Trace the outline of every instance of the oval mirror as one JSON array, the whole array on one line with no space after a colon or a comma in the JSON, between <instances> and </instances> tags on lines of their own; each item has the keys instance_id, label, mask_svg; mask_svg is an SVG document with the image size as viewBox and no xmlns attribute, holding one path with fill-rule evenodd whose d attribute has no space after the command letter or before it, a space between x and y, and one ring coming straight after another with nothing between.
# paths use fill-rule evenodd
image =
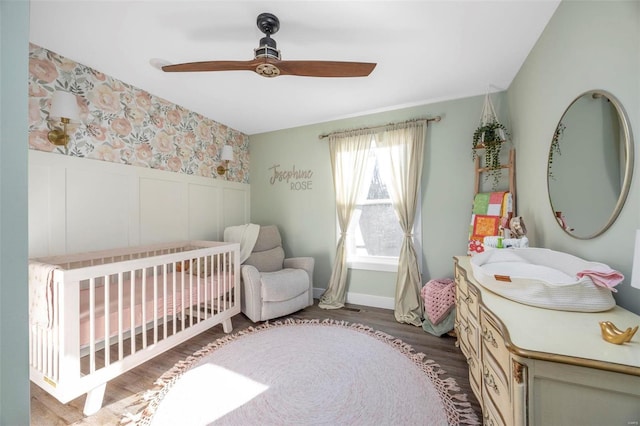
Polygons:
<instances>
[{"instance_id":1,"label":"oval mirror","mask_svg":"<svg viewBox=\"0 0 640 426\"><path fill-rule=\"evenodd\" d=\"M571 236L581 239L589 239L598 236L610 227L619 214L626 199L630 185L633 165L633 143L631 129L624 109L618 100L610 93L600 90L584 92L568 106L556 127L549 151L547 180L549 198L552 211L560 227Z\"/></svg>"}]
</instances>

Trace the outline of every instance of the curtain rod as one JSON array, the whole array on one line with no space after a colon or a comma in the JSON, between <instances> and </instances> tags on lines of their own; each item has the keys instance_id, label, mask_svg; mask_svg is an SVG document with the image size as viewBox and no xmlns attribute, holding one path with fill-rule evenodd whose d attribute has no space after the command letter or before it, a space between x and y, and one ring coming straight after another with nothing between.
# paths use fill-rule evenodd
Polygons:
<instances>
[{"instance_id":1,"label":"curtain rod","mask_svg":"<svg viewBox=\"0 0 640 426\"><path fill-rule=\"evenodd\" d=\"M373 130L382 129L386 127L391 126L398 124L405 124L423 121L427 122L437 122L441 121L442 117L437 115L436 117L424 119L418 119L408 120L404 122L400 123L391 123L384 125L354 129L344 131L340 131L324 134L319 135L319 139L323 139L327 138L332 135L347 133L360 130Z\"/></svg>"}]
</instances>

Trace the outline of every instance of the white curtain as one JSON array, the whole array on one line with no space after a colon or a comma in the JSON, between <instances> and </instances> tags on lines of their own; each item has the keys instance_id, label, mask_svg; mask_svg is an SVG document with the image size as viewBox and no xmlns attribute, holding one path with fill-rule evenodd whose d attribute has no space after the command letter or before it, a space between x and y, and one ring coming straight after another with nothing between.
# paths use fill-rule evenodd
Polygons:
<instances>
[{"instance_id":1,"label":"white curtain","mask_svg":"<svg viewBox=\"0 0 640 426\"><path fill-rule=\"evenodd\" d=\"M418 260L414 246L412 233L419 195L422 172L426 120L399 124L390 127L376 135L377 146L387 151L389 155L382 155L378 157L379 165L382 176L387 185L391 199L401 227L404 233L404 237L399 256L399 262L396 282L395 305L394 314L397 321L420 326L422 322L423 308L423 302L420 295L421 285L421 278Z\"/></svg>"},{"instance_id":2,"label":"white curtain","mask_svg":"<svg viewBox=\"0 0 640 426\"><path fill-rule=\"evenodd\" d=\"M347 273L345 240L350 221L357 201L358 192L366 170L366 165L371 145L372 136L370 131L363 130L337 135L330 135L329 140L330 155L336 199L337 215L340 234L337 246L335 259L330 280L327 289L320 298L319 307L325 309L337 309L343 307L346 300Z\"/></svg>"}]
</instances>

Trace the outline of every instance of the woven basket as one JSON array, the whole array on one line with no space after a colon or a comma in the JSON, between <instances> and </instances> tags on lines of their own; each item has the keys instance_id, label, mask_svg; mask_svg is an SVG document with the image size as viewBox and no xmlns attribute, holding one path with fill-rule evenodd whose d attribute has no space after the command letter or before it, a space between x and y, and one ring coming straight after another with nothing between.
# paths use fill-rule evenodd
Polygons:
<instances>
[{"instance_id":1,"label":"woven basket","mask_svg":"<svg viewBox=\"0 0 640 426\"><path fill-rule=\"evenodd\" d=\"M577 279L576 273L589 269L608 268L608 266L601 263L587 261L569 254L541 248L525 248L521 249L497 249L475 255L470 261L475 279L483 286L503 297L528 305L558 310L585 312L597 312L609 310L616 304L610 290L597 285L588 277Z\"/></svg>"}]
</instances>

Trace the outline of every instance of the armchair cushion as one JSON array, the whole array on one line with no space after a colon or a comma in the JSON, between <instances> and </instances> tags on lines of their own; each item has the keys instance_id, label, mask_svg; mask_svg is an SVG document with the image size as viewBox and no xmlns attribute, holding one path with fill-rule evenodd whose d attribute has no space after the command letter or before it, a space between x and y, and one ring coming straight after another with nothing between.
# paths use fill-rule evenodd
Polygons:
<instances>
[{"instance_id":1,"label":"armchair cushion","mask_svg":"<svg viewBox=\"0 0 640 426\"><path fill-rule=\"evenodd\" d=\"M278 228L274 225L268 226L261 226L257 239L251 254L243 264L255 266L261 272L273 272L283 269L283 265L285 254L282 245L282 240Z\"/></svg>"},{"instance_id":2,"label":"armchair cushion","mask_svg":"<svg viewBox=\"0 0 640 426\"><path fill-rule=\"evenodd\" d=\"M262 300L265 302L279 302L288 300L309 291L309 281L306 271L299 269L284 269L280 271L261 273L261 285Z\"/></svg>"},{"instance_id":3,"label":"armchair cushion","mask_svg":"<svg viewBox=\"0 0 640 426\"><path fill-rule=\"evenodd\" d=\"M282 269L285 255L283 248L280 246L267 250L256 252L254 251L244 263L244 265L248 265L255 266L260 272L274 272Z\"/></svg>"},{"instance_id":4,"label":"armchair cushion","mask_svg":"<svg viewBox=\"0 0 640 426\"><path fill-rule=\"evenodd\" d=\"M277 226L273 225L266 226L261 226L256 242L252 251L252 253L260 252L272 249L273 248L282 246L282 240Z\"/></svg>"}]
</instances>

